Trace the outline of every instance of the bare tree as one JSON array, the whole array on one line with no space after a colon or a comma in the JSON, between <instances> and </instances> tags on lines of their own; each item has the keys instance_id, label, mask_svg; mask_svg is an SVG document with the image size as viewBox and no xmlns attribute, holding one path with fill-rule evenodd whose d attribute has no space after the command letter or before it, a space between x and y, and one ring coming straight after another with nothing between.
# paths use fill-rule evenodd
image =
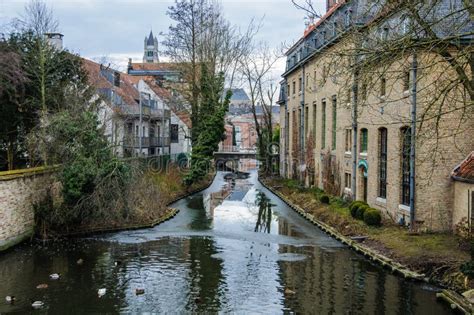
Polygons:
<instances>
[{"instance_id":1,"label":"bare tree","mask_svg":"<svg viewBox=\"0 0 474 315\"><path fill-rule=\"evenodd\" d=\"M271 144L273 136L272 105L274 104L277 88L273 83L272 71L276 63L281 57L280 55L270 49L267 43L259 43L254 45L252 51L241 60L240 70L250 97L251 111L253 115L258 139L257 140L258 148L260 159L264 161L264 171L267 172L271 171L272 159L272 151ZM259 106L261 110L261 114L257 113Z\"/></svg>"},{"instance_id":2,"label":"bare tree","mask_svg":"<svg viewBox=\"0 0 474 315\"><path fill-rule=\"evenodd\" d=\"M230 24L223 16L221 7L216 1L208 0L178 0L175 5L169 8L168 14L175 24L170 26L164 42L165 52L176 65L185 83L181 92L191 105L191 117L193 126L192 137L193 142L197 139L198 128L193 128L199 125L199 112L202 93L200 81L202 70L202 66L206 66L208 72L215 77L222 74L227 77L229 84L232 85L239 61L247 52L252 38L259 29L252 21L247 30L242 33L237 27ZM219 95L224 91L214 91Z\"/></svg>"},{"instance_id":3,"label":"bare tree","mask_svg":"<svg viewBox=\"0 0 474 315\"><path fill-rule=\"evenodd\" d=\"M46 3L42 0L30 0L25 6L23 15L15 21L18 26L23 31L31 31L35 35L40 37L47 33L58 32L59 28L59 24L58 20L54 17L52 9L46 5Z\"/></svg>"}]
</instances>

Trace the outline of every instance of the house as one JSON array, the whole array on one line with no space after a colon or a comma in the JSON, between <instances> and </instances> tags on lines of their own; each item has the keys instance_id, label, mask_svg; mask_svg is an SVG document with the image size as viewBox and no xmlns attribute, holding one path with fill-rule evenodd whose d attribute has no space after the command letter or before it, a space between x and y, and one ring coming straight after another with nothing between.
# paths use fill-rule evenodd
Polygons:
<instances>
[{"instance_id":1,"label":"house","mask_svg":"<svg viewBox=\"0 0 474 315\"><path fill-rule=\"evenodd\" d=\"M453 217L453 204L455 197L450 171L474 148L474 119L469 111L463 112L463 86L452 87L442 97L449 98L442 119L426 119L420 124L421 117L436 115L430 105L439 101L432 89L444 82L451 82L456 73L440 56L427 51L420 51L415 55L410 52L396 60L378 73L376 68L371 76L361 77L350 71L358 66L335 59L340 52L347 52L353 43L350 34L355 29L378 39L404 33L411 25L406 17L398 11L378 12L365 10L369 2L354 0L350 1L328 1L328 11L318 21L308 26L303 35L286 53L286 68L281 82L279 103L281 132L280 145L280 172L282 176L299 180L308 186L314 186L351 200L364 200L372 207L379 209L386 218L396 222L409 224L411 216L425 230L450 230L459 217ZM434 13L449 15L450 6L462 7L462 1L440 1ZM442 36L450 36L449 29L439 27L436 31ZM468 20L468 14L449 21L455 23ZM462 45L472 45L472 35L464 40ZM458 179L454 185L463 186ZM412 113L418 116L413 120ZM416 127L412 133L413 122Z\"/></svg>"},{"instance_id":2,"label":"house","mask_svg":"<svg viewBox=\"0 0 474 315\"><path fill-rule=\"evenodd\" d=\"M102 99L99 112L100 119L103 123L105 135L113 145L114 152L119 156L126 157L142 155L143 156L174 155L181 153L189 154L190 150L190 143L184 133L189 133L189 123L185 113L171 111L170 106L170 100L165 89L161 88L151 80L145 77L135 77L83 58L83 65L89 76L90 84L96 87L98 96Z\"/></svg>"},{"instance_id":3,"label":"house","mask_svg":"<svg viewBox=\"0 0 474 315\"><path fill-rule=\"evenodd\" d=\"M465 220L469 227L469 230L472 231L474 220L474 152L473 150L463 162L454 169L451 176L454 183L454 193L453 216L453 228L462 221Z\"/></svg>"}]
</instances>

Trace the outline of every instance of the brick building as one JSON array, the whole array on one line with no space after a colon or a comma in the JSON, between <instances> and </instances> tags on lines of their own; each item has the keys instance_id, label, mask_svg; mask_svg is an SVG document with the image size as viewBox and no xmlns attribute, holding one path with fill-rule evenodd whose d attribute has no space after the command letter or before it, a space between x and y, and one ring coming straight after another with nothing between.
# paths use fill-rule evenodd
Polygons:
<instances>
[{"instance_id":1,"label":"brick building","mask_svg":"<svg viewBox=\"0 0 474 315\"><path fill-rule=\"evenodd\" d=\"M328 1L328 12L305 30L304 36L287 51L287 67L281 83L280 103L281 149L281 175L300 180L308 186L317 186L331 193L352 199L365 200L395 222L409 224L411 213L424 230L451 230L458 219L453 219L454 200L452 171L474 148L474 128L472 109L462 110L462 88L453 88L441 96L450 98L449 109L440 119L422 119L432 113L429 104L435 103L433 87L442 82L447 82L457 74L436 54L425 51L417 52L417 60L410 52L386 67L383 74L374 74L369 83L340 69L352 69L350 65L342 62L335 64L333 58L352 44L349 36L354 29L389 37L405 30L407 23L403 14L374 11L367 14L367 1ZM437 10L438 14L445 14L463 5L461 1L441 1ZM411 139L415 139L414 173L410 168ZM416 137L412 138L411 129L413 125L412 112L416 103ZM472 36L464 38L463 45L472 45ZM444 36L450 36L446 29L434 29ZM457 21L467 17L460 16Z\"/></svg>"}]
</instances>

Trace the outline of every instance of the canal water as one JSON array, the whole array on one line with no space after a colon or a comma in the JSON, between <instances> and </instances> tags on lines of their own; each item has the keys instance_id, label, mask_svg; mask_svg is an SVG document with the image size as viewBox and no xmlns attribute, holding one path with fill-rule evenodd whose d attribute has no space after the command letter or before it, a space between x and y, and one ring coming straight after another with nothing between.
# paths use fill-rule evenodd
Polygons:
<instances>
[{"instance_id":1,"label":"canal water","mask_svg":"<svg viewBox=\"0 0 474 315\"><path fill-rule=\"evenodd\" d=\"M73 240L62 243L26 244L0 255L0 313L89 314L142 313L151 314L217 313L274 314L287 313L316 314L449 314L449 308L435 300L436 289L427 285L408 281L390 274L326 235L303 219L258 183L255 172L247 179L224 180L224 173L219 172L210 189L173 204L181 210L174 219L154 228ZM36 310L31 309L31 301L44 301L44 308ZM8 305L3 297L13 294L16 298L14 305ZM49 280L51 273L60 273L60 280ZM107 289L104 296L98 297L98 289ZM48 284L48 289L36 289L38 284ZM137 295L136 289L143 289L145 294Z\"/></svg>"}]
</instances>

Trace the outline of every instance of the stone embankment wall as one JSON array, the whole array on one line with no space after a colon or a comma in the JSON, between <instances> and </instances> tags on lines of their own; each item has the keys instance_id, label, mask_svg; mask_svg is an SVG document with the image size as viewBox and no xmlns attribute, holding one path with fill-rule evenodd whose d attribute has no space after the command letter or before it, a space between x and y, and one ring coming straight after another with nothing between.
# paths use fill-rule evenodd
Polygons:
<instances>
[{"instance_id":1,"label":"stone embankment wall","mask_svg":"<svg viewBox=\"0 0 474 315\"><path fill-rule=\"evenodd\" d=\"M47 187L50 187L51 174L54 169L41 167L5 172L0 172L0 251L5 250L21 242L31 236L34 230L34 213L33 204L45 195Z\"/></svg>"}]
</instances>

